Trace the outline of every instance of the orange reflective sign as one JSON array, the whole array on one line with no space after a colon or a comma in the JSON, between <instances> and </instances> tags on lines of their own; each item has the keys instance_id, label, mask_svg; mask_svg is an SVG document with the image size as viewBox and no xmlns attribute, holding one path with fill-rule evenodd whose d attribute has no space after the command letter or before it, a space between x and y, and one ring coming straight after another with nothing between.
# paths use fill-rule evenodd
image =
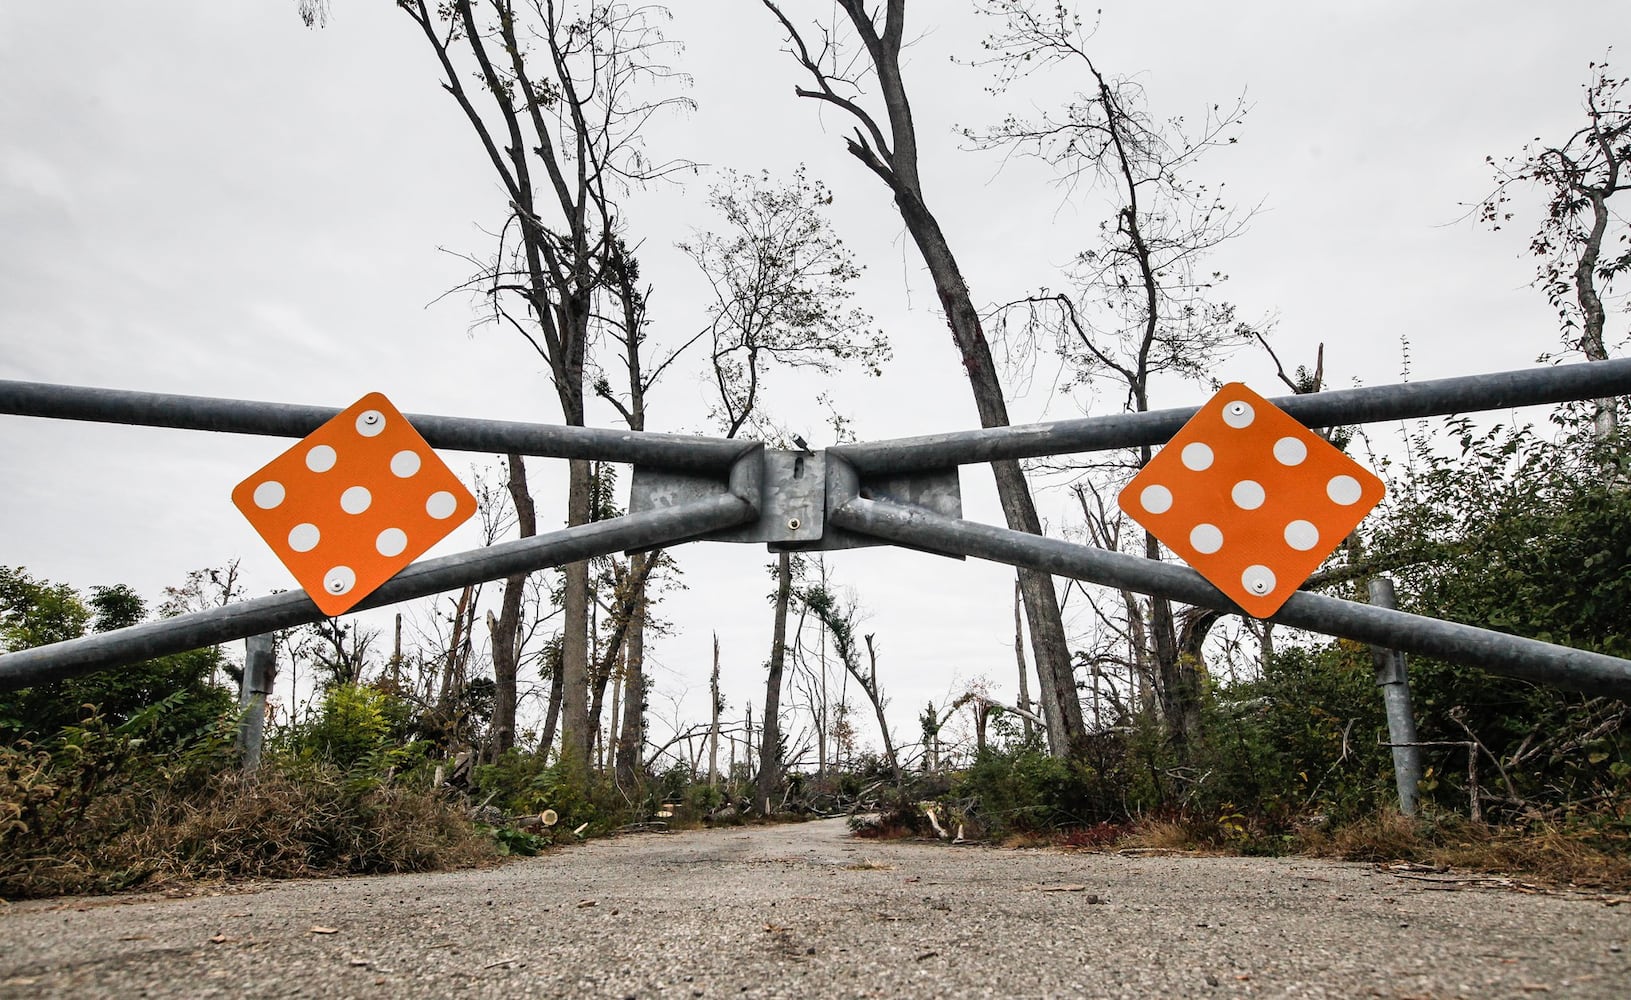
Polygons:
<instances>
[{"instance_id":1,"label":"orange reflective sign","mask_svg":"<svg viewBox=\"0 0 1631 1000\"><path fill-rule=\"evenodd\" d=\"M477 508L472 495L383 394L371 392L238 485L231 497L324 614L343 614L471 516Z\"/></svg>"},{"instance_id":2,"label":"orange reflective sign","mask_svg":"<svg viewBox=\"0 0 1631 1000\"><path fill-rule=\"evenodd\" d=\"M1223 386L1119 494L1120 508L1255 618L1270 618L1385 495L1382 480L1240 382Z\"/></svg>"}]
</instances>

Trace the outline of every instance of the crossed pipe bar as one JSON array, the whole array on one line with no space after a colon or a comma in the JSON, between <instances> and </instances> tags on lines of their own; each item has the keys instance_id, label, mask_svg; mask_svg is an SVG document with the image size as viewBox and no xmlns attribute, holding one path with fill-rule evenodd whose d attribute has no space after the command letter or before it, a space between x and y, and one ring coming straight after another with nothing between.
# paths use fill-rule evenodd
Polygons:
<instances>
[{"instance_id":1,"label":"crossed pipe bar","mask_svg":"<svg viewBox=\"0 0 1631 1000\"><path fill-rule=\"evenodd\" d=\"M1631 661L1365 604L1299 591L1270 619L1276 623L1460 663L1535 682L1631 699ZM915 548L950 554L961 554L1242 614L1234 603L1193 569L993 526L945 517L925 510L855 497L828 514L830 524Z\"/></svg>"},{"instance_id":2,"label":"crossed pipe bar","mask_svg":"<svg viewBox=\"0 0 1631 1000\"><path fill-rule=\"evenodd\" d=\"M1398 420L1631 394L1631 358L1547 367L1271 398L1272 402L1309 428ZM862 475L921 472L980 462L1163 444L1196 414L1197 408L1189 407L955 432L831 447L828 451L845 459Z\"/></svg>"},{"instance_id":3,"label":"crossed pipe bar","mask_svg":"<svg viewBox=\"0 0 1631 1000\"><path fill-rule=\"evenodd\" d=\"M305 437L339 412L338 408L5 380L0 380L0 413L51 418L295 438ZM665 468L703 472L728 471L736 460L759 446L757 442L574 426L405 413L407 420L433 448L464 451L647 464Z\"/></svg>"},{"instance_id":4,"label":"crossed pipe bar","mask_svg":"<svg viewBox=\"0 0 1631 1000\"><path fill-rule=\"evenodd\" d=\"M536 571L619 551L660 546L679 539L756 520L758 487L746 488L743 483L755 473L742 462L743 475L732 474L733 492L690 503L570 528L410 565L357 605L359 611L449 591L471 583ZM0 655L0 691L15 689L318 621L326 617L303 592L294 591L49 645Z\"/></svg>"},{"instance_id":5,"label":"crossed pipe bar","mask_svg":"<svg viewBox=\"0 0 1631 1000\"><path fill-rule=\"evenodd\" d=\"M1631 394L1630 358L1273 398L1272 402L1309 427L1377 422ZM974 463L1165 443L1198 409L1191 407L954 432L829 448L863 475L921 472ZM0 413L272 436L303 437L339 412L334 408L0 380ZM724 471L755 445L745 441L596 428L412 414L407 418L433 448L635 463L676 470Z\"/></svg>"},{"instance_id":6,"label":"crossed pipe bar","mask_svg":"<svg viewBox=\"0 0 1631 1000\"><path fill-rule=\"evenodd\" d=\"M730 492L707 500L582 526L410 566L358 605L360 610L427 596L479 581L557 566L613 551L656 547L756 520L762 465L749 459L758 443L553 425L413 415L408 418L433 447L639 463L670 469L730 472ZM1300 592L1272 620L1288 625L1470 664L1524 679L1624 696L1631 695L1631 662L1432 619ZM1233 603L1189 569L855 497L831 512L831 524L911 546L998 561L1233 611ZM1312 428L1631 394L1631 358L1274 399L1275 403ZM925 436L829 449L860 475L938 470L961 464L1166 442L1196 411L1189 408ZM305 595L290 593L0 656L0 691L316 621L324 617ZM290 437L302 437L337 413L337 409L0 380L0 413Z\"/></svg>"}]
</instances>

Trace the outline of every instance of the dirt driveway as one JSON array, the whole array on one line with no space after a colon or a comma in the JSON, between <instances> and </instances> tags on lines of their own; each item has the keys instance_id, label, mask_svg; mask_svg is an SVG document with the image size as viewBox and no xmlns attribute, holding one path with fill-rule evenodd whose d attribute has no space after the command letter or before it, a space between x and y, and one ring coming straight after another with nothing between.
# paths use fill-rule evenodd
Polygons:
<instances>
[{"instance_id":1,"label":"dirt driveway","mask_svg":"<svg viewBox=\"0 0 1631 1000\"><path fill-rule=\"evenodd\" d=\"M1042 997L1626 997L1631 996L1631 903L1438 884L1357 865L1302 860L1127 856L858 841L838 820L791 826L703 831L612 839L486 871L284 883L216 896L38 901L0 906L0 996L627 997L985 996Z\"/></svg>"}]
</instances>

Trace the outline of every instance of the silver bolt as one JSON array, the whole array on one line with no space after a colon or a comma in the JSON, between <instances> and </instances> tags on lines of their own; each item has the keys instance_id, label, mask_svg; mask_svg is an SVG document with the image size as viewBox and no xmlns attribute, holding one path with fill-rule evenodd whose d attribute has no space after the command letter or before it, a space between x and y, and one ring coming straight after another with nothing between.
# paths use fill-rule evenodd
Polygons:
<instances>
[{"instance_id":1,"label":"silver bolt","mask_svg":"<svg viewBox=\"0 0 1631 1000\"><path fill-rule=\"evenodd\" d=\"M790 530L797 531L801 526L801 522L799 518L794 517L788 519L787 526Z\"/></svg>"}]
</instances>

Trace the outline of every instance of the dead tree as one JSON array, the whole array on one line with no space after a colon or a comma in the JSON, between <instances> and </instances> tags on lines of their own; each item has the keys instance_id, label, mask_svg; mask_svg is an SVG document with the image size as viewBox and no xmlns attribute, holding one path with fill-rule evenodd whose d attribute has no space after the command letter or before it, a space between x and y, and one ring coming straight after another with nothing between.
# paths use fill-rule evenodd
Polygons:
<instances>
[{"instance_id":1,"label":"dead tree","mask_svg":"<svg viewBox=\"0 0 1631 1000\"><path fill-rule=\"evenodd\" d=\"M905 0L889 0L880 6L861 0L835 0L838 10L859 39L864 52L839 57L837 38L818 24L807 30L798 29L773 0L762 1L788 34L791 53L813 85L795 88L795 95L831 105L849 117L856 127L846 141L848 152L884 183L931 275L983 427L1006 426L1010 423L1003 389L977 309L957 259L925 197L920 177L917 136L900 59L905 33ZM1085 734L1058 598L1049 574L1023 569L1020 574L1052 752L1066 756ZM1017 460L991 463L1006 523L1012 529L1040 535L1043 528L1025 476ZM882 103L882 118L863 106L861 76L871 76ZM860 65L854 76L834 66Z\"/></svg>"},{"instance_id":2,"label":"dead tree","mask_svg":"<svg viewBox=\"0 0 1631 1000\"><path fill-rule=\"evenodd\" d=\"M661 62L668 49L658 27L659 9L588 0L582 5L552 0L404 0L398 6L418 26L443 75L442 85L467 121L506 195L507 214L491 256L470 258L479 270L467 287L481 296L493 321L514 329L545 360L565 424L585 424L585 369L595 298L607 279L606 260L622 227L616 199L625 189L683 166L649 161L641 145L640 128L655 112L687 101L666 91L679 81ZM587 764L593 735L588 715L589 591L587 563L564 567L563 630L560 662L563 758ZM567 524L580 525L589 521L590 469L586 460L569 461Z\"/></svg>"}]
</instances>

